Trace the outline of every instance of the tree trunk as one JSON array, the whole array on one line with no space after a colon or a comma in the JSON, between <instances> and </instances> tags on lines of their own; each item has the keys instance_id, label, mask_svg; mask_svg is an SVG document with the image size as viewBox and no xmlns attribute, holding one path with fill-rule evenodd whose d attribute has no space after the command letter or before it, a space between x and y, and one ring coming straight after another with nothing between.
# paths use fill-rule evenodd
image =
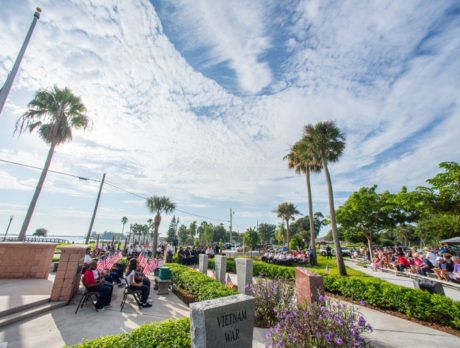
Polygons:
<instances>
[{"instance_id":1,"label":"tree trunk","mask_svg":"<svg viewBox=\"0 0 460 348\"><path fill-rule=\"evenodd\" d=\"M330 176L324 154L321 154L323 170L324 170L326 178L328 190L329 204L331 220L332 234L336 252L336 260L339 274L346 277L346 270L341 249L340 244L336 222L333 195L333 191Z\"/></svg>"},{"instance_id":2,"label":"tree trunk","mask_svg":"<svg viewBox=\"0 0 460 348\"><path fill-rule=\"evenodd\" d=\"M155 224L154 236L153 247L153 254L155 258L157 256L158 240L158 234L159 228L161 221L161 217L159 213L156 214L154 222Z\"/></svg>"},{"instance_id":3,"label":"tree trunk","mask_svg":"<svg viewBox=\"0 0 460 348\"><path fill-rule=\"evenodd\" d=\"M52 143L50 148L48 154L45 164L40 177L26 215L18 238L19 241L24 241L29 224L35 208L36 204L44 183L54 152L56 144Z\"/></svg>"},{"instance_id":4,"label":"tree trunk","mask_svg":"<svg viewBox=\"0 0 460 348\"><path fill-rule=\"evenodd\" d=\"M290 234L289 229L289 221L290 220L286 219L286 228L287 244L287 248L289 249ZM284 245L283 246L284 248Z\"/></svg>"},{"instance_id":5,"label":"tree trunk","mask_svg":"<svg viewBox=\"0 0 460 348\"><path fill-rule=\"evenodd\" d=\"M372 242L372 238L367 238L368 242L369 253L370 261L371 262L373 262L373 257L374 259L373 253Z\"/></svg>"},{"instance_id":6,"label":"tree trunk","mask_svg":"<svg viewBox=\"0 0 460 348\"><path fill-rule=\"evenodd\" d=\"M307 166L306 177L306 181L308 197L309 218L310 228L310 247L312 248L313 252L313 256L311 262L312 266L317 265L317 260L315 244L315 235L313 218L312 197L311 190L310 177L310 173L309 166Z\"/></svg>"}]
</instances>

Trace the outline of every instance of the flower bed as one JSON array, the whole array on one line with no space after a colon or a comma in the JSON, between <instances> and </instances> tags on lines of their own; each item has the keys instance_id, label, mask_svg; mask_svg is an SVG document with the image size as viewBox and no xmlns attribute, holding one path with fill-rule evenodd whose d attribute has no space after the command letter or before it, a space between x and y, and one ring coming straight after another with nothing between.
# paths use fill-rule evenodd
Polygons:
<instances>
[{"instance_id":1,"label":"flower bed","mask_svg":"<svg viewBox=\"0 0 460 348\"><path fill-rule=\"evenodd\" d=\"M181 318L183 319L171 320L173 319L141 326L133 330L129 333L125 333L112 336L107 336L92 340L86 340L71 347L75 348L82 348L109 347L118 348L147 347L156 348L165 347L186 348L191 347L190 322L189 318Z\"/></svg>"}]
</instances>

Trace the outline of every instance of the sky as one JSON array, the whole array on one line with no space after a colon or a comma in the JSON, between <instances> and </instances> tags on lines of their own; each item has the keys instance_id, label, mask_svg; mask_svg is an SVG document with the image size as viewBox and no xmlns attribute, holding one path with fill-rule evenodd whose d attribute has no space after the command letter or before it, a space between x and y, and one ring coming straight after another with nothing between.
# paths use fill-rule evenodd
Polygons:
<instances>
[{"instance_id":1,"label":"sky","mask_svg":"<svg viewBox=\"0 0 460 348\"><path fill-rule=\"evenodd\" d=\"M363 186L378 185L379 190L399 191L403 185L413 189L438 173L440 161L460 161L460 3L456 1L357 1L185 0L107 0L101 1L79 0L0 0L0 84L5 81L32 20L35 5L43 10L0 119L0 159L43 167L49 148L36 133L13 134L15 123L37 90L54 86L70 88L85 104L91 123L85 131L74 131L72 141L57 147L51 166L53 170L93 179L88 181L53 173L48 174L28 231L43 227L51 234L83 236L87 233L101 178L104 172L109 185L104 186L93 231L122 231L121 217L128 216L128 223L144 223L153 216L146 207L144 197L164 194L177 204L176 216L186 225L195 220L229 224L230 208L234 210L233 229L242 232L260 222L281 223L273 211L281 202L293 202L303 214L307 214L305 178L289 170L283 158L293 144L302 137L304 125L333 119L346 136L346 148L339 162L330 165L336 208L344 203L349 195ZM18 234L41 170L0 162L0 234L6 229L10 216L14 216L9 233ZM312 175L313 209L328 215L327 187L323 173ZM165 234L172 216L163 216L160 233Z\"/></svg>"}]
</instances>

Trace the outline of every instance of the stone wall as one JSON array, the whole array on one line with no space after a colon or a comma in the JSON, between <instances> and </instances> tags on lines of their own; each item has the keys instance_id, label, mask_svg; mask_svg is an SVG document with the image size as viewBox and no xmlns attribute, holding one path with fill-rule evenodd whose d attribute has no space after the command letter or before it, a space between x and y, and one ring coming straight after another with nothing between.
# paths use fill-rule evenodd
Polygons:
<instances>
[{"instance_id":1,"label":"stone wall","mask_svg":"<svg viewBox=\"0 0 460 348\"><path fill-rule=\"evenodd\" d=\"M53 286L51 294L51 301L70 301L74 295L75 295L79 288L82 274L82 266L87 245L80 245L70 246L61 247L61 256Z\"/></svg>"},{"instance_id":2,"label":"stone wall","mask_svg":"<svg viewBox=\"0 0 460 348\"><path fill-rule=\"evenodd\" d=\"M54 255L56 244L52 243L36 243L14 242L0 242L0 264L2 265L0 268L0 279L11 278L35 278L48 279L52 259Z\"/></svg>"}]
</instances>

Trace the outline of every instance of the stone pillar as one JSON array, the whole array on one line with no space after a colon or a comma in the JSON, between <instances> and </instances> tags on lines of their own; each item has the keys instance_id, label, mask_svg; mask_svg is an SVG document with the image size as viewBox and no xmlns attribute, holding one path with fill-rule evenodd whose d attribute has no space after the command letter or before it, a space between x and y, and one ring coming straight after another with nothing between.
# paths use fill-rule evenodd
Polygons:
<instances>
[{"instance_id":1,"label":"stone pillar","mask_svg":"<svg viewBox=\"0 0 460 348\"><path fill-rule=\"evenodd\" d=\"M218 281L225 285L226 283L226 266L227 260L226 256L219 255L215 255L215 262L216 278Z\"/></svg>"},{"instance_id":2,"label":"stone pillar","mask_svg":"<svg viewBox=\"0 0 460 348\"><path fill-rule=\"evenodd\" d=\"M2 265L0 268L0 279L13 278L20 278L29 279L33 278L48 279L52 260L55 251L56 243L38 243L16 242L0 242L0 264Z\"/></svg>"},{"instance_id":3,"label":"stone pillar","mask_svg":"<svg viewBox=\"0 0 460 348\"><path fill-rule=\"evenodd\" d=\"M240 294L238 295L225 297L207 301L198 302L190 304L191 334L191 338L192 348L213 348L217 347L222 348L252 348L255 303L255 299L250 296Z\"/></svg>"},{"instance_id":4,"label":"stone pillar","mask_svg":"<svg viewBox=\"0 0 460 348\"><path fill-rule=\"evenodd\" d=\"M87 245L71 245L67 246L61 247L61 256L51 294L51 301L70 301L77 291L80 285L82 268L84 258Z\"/></svg>"},{"instance_id":5,"label":"stone pillar","mask_svg":"<svg viewBox=\"0 0 460 348\"><path fill-rule=\"evenodd\" d=\"M204 254L199 254L199 271L205 274L207 274L208 268L208 255Z\"/></svg>"},{"instance_id":6,"label":"stone pillar","mask_svg":"<svg viewBox=\"0 0 460 348\"><path fill-rule=\"evenodd\" d=\"M296 289L297 303L304 303L305 301L310 304L320 295L324 295L324 287L323 280L322 276L314 272L302 267L296 267ZM311 296L313 293L313 297Z\"/></svg>"},{"instance_id":7,"label":"stone pillar","mask_svg":"<svg viewBox=\"0 0 460 348\"><path fill-rule=\"evenodd\" d=\"M235 261L236 261L237 281L238 287L238 291L243 294L250 295L250 289L249 287L252 283L253 273L253 262L252 258L236 258Z\"/></svg>"}]
</instances>

